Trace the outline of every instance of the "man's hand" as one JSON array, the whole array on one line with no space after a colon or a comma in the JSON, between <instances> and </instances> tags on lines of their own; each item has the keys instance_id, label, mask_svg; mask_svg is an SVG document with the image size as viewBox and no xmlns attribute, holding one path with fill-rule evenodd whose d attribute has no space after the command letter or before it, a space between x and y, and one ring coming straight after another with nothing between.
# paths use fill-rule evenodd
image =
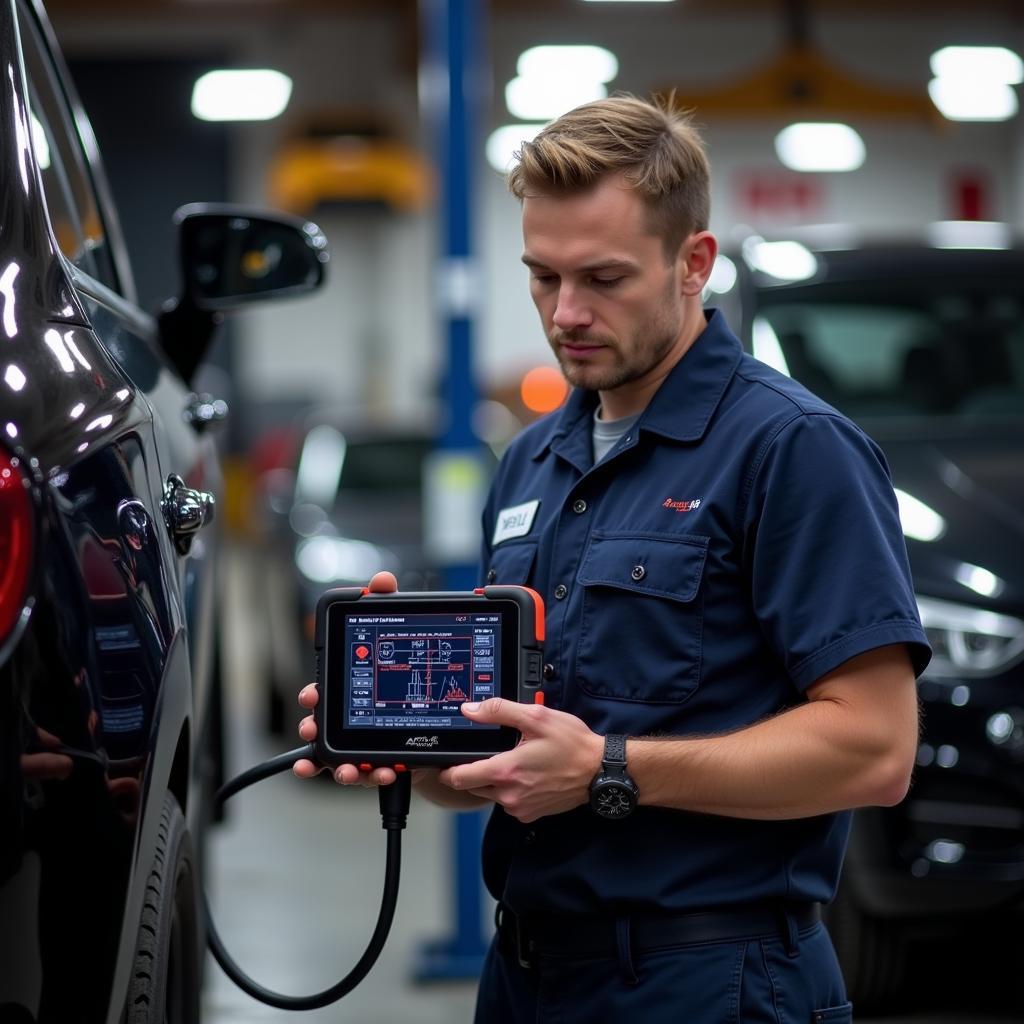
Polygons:
<instances>
[{"instance_id":1,"label":"man's hand","mask_svg":"<svg viewBox=\"0 0 1024 1024\"><path fill-rule=\"evenodd\" d=\"M526 705L493 697L481 703L463 703L462 713L474 722L509 726L521 732L522 740L514 749L474 763L456 766L440 772L439 780L453 789L466 792L501 804L508 813L524 823L572 809L589 801L589 783L599 770L605 742L580 719L570 714L538 705Z\"/></svg>"},{"instance_id":2,"label":"man's hand","mask_svg":"<svg viewBox=\"0 0 1024 1024\"><path fill-rule=\"evenodd\" d=\"M339 784L370 786L389 785L396 781L397 776L393 769L385 767L362 773L355 764L342 764L334 770L333 777ZM368 588L371 593L393 593L398 591L397 578L391 572L379 572L370 579ZM294 774L301 778L310 778L318 774L324 767L304 758L297 760L293 767ZM311 711L318 703L319 696L316 684L309 684L299 692L298 702L303 707ZM307 743L316 740L317 728L313 715L309 715L300 722L298 730L300 738Z\"/></svg>"}]
</instances>

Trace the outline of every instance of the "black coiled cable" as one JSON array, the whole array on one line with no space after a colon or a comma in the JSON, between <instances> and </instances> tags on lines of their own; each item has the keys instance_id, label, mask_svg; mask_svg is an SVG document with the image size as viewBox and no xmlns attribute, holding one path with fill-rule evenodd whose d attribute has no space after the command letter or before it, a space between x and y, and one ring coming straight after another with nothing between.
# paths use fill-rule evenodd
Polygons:
<instances>
[{"instance_id":1,"label":"black coiled cable","mask_svg":"<svg viewBox=\"0 0 1024 1024\"><path fill-rule=\"evenodd\" d=\"M346 977L322 992L308 996L289 996L275 992L260 985L243 972L227 952L214 925L204 887L201 896L206 920L208 944L217 962L232 981L253 998L277 1008L289 1010L313 1010L329 1005L345 996L361 982L376 961L386 941L394 916L399 886L401 855L401 831L405 828L411 797L411 776L407 771L398 774L396 783L378 789L382 824L387 833L384 891L380 910L374 931L362 956ZM218 811L227 800L249 786L287 770L300 758L316 759L312 744L279 755L242 773L223 785L215 794L215 807Z\"/></svg>"}]
</instances>

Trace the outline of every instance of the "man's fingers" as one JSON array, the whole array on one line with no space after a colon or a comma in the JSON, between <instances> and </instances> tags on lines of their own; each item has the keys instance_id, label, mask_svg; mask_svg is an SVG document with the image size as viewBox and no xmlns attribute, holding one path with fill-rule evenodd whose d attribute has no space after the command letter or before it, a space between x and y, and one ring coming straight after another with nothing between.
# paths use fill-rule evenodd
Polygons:
<instances>
[{"instance_id":1,"label":"man's fingers","mask_svg":"<svg viewBox=\"0 0 1024 1024\"><path fill-rule=\"evenodd\" d=\"M370 787L389 785L396 781L397 776L392 768L378 768L368 772L361 771L357 766L350 764L344 764L335 769L333 777L338 784L349 785L360 785Z\"/></svg>"},{"instance_id":2,"label":"man's fingers","mask_svg":"<svg viewBox=\"0 0 1024 1024\"><path fill-rule=\"evenodd\" d=\"M298 702L303 708L312 709L318 704L318 687L314 684L309 684L300 691L298 697Z\"/></svg>"},{"instance_id":3,"label":"man's fingers","mask_svg":"<svg viewBox=\"0 0 1024 1024\"><path fill-rule=\"evenodd\" d=\"M307 742L315 741L317 734L317 728L315 720L313 716L307 716L299 722L298 731L300 738Z\"/></svg>"},{"instance_id":4,"label":"man's fingers","mask_svg":"<svg viewBox=\"0 0 1024 1024\"><path fill-rule=\"evenodd\" d=\"M322 769L322 767L307 759L298 759L293 766L293 774L298 777L304 779L311 778L318 774Z\"/></svg>"},{"instance_id":5,"label":"man's fingers","mask_svg":"<svg viewBox=\"0 0 1024 1024\"><path fill-rule=\"evenodd\" d=\"M382 571L377 573L371 578L368 588L371 593L388 593L397 592L398 588L398 584L397 579L394 574L388 571Z\"/></svg>"},{"instance_id":6,"label":"man's fingers","mask_svg":"<svg viewBox=\"0 0 1024 1024\"><path fill-rule=\"evenodd\" d=\"M539 705L523 704L498 697L489 699L482 702L464 702L461 706L462 713L471 720L512 727L524 733L536 733L546 713L551 715L551 710Z\"/></svg>"}]
</instances>

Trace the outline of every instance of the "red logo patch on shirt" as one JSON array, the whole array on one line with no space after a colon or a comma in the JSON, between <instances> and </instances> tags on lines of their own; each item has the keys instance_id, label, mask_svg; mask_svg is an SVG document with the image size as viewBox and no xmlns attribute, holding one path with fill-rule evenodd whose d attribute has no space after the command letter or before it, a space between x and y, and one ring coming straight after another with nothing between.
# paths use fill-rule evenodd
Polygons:
<instances>
[{"instance_id":1,"label":"red logo patch on shirt","mask_svg":"<svg viewBox=\"0 0 1024 1024\"><path fill-rule=\"evenodd\" d=\"M668 497L663 503L662 507L668 509L678 512L687 512L698 509L701 504L701 499L685 500L679 500Z\"/></svg>"}]
</instances>

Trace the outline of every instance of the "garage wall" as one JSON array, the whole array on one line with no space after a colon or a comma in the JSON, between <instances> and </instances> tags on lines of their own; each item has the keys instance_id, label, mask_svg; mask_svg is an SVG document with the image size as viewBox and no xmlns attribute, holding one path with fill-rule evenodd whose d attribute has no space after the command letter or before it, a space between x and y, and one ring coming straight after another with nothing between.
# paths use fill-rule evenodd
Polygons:
<instances>
[{"instance_id":1,"label":"garage wall","mask_svg":"<svg viewBox=\"0 0 1024 1024\"><path fill-rule=\"evenodd\" d=\"M240 322L236 384L248 397L290 405L302 398L408 412L430 398L442 359L432 304L432 262L436 249L433 217L334 208L317 212L335 250L330 287L316 298L253 313ZM775 182L786 177L772 150L779 123L708 120L705 131L714 170L713 229L727 241L738 223L766 231L805 221L843 221L908 230L953 215L955 177L967 172L985 183L992 216L1024 225L1024 115L1005 125L955 125L936 121L854 120L868 147L868 162L855 174L814 175L815 199L809 208L751 206L750 178ZM228 49L238 64L275 66L293 76L296 84L290 111L279 122L231 128L231 191L238 201L263 202L266 165L278 139L296 127L304 111L364 107L384 112L407 140L416 141L417 105L410 35L384 4L380 11L346 19L308 16L241 26L213 20L122 26L113 32L70 22L60 26L65 47L85 51L150 48ZM672 87L692 95L749 72L779 52L785 37L775 4L742 17L693 14L683 4L626 11L616 5L588 9L585 17L554 19L536 13L506 15L491 25L495 89L487 131L511 119L504 108L503 91L521 51L540 42L590 42L606 45L618 54L621 73L611 86L639 93ZM816 16L810 28L817 48L849 71L876 83L923 91L930 75L927 58L937 47L953 42L1003 43L1024 51L1024 26L1020 18L975 11L868 19L851 8ZM519 207L480 157L478 177L480 251L485 266L483 311L478 334L478 374L486 384L497 383L550 356L528 299L520 254Z\"/></svg>"}]
</instances>

